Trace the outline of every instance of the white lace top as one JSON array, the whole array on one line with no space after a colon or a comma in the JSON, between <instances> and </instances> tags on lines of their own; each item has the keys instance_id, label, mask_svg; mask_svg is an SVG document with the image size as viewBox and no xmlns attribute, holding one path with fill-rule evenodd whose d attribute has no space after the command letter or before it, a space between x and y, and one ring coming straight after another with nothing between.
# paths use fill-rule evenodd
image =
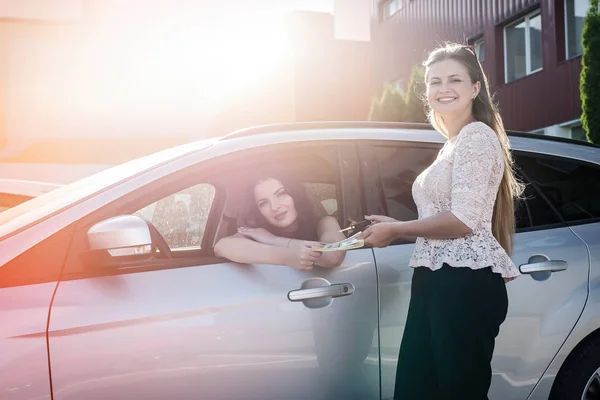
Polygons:
<instances>
[{"instance_id":1,"label":"white lace top","mask_svg":"<svg viewBox=\"0 0 600 400\"><path fill-rule=\"evenodd\" d=\"M412 188L413 197L417 206L419 218L425 218L441 212L450 211L460 220L471 229L472 233L466 236L452 239L438 239L418 238L413 255L409 263L411 267L425 266L433 270L440 269L445 262L454 267L466 267L477 269L491 266L493 271L499 273L505 278L513 278L520 274L513 262L492 234L491 224L494 205L504 170L504 164L501 146L495 132L483 122L474 122L465 126L457 136L446 142L433 164L420 174L415 181Z\"/></svg>"}]
</instances>

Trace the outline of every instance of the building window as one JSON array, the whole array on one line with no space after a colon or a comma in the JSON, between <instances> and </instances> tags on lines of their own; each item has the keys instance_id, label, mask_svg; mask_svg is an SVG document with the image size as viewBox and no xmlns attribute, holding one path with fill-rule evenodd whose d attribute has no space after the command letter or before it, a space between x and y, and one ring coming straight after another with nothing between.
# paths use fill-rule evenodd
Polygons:
<instances>
[{"instance_id":1,"label":"building window","mask_svg":"<svg viewBox=\"0 0 600 400\"><path fill-rule=\"evenodd\" d=\"M479 39L474 42L474 46L476 55L480 62L486 61L485 60L485 44L483 39Z\"/></svg>"},{"instance_id":2,"label":"building window","mask_svg":"<svg viewBox=\"0 0 600 400\"><path fill-rule=\"evenodd\" d=\"M589 0L565 0L565 31L566 35L565 39L566 47L566 58L569 59L581 55L583 51L582 46L582 33L584 22L584 18L588 8L589 8Z\"/></svg>"},{"instance_id":3,"label":"building window","mask_svg":"<svg viewBox=\"0 0 600 400\"><path fill-rule=\"evenodd\" d=\"M541 70L543 65L542 54L542 24L540 10L528 15L505 27L504 32L505 64L505 79L507 83Z\"/></svg>"},{"instance_id":4,"label":"building window","mask_svg":"<svg viewBox=\"0 0 600 400\"><path fill-rule=\"evenodd\" d=\"M384 20L389 18L403 8L403 0L385 0L380 4L382 19L385 19Z\"/></svg>"}]
</instances>

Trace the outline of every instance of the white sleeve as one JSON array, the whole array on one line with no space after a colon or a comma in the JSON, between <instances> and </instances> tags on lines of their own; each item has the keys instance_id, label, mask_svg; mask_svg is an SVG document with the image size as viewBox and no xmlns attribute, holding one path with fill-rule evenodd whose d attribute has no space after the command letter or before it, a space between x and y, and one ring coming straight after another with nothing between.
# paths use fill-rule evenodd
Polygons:
<instances>
[{"instance_id":1,"label":"white sleeve","mask_svg":"<svg viewBox=\"0 0 600 400\"><path fill-rule=\"evenodd\" d=\"M451 212L468 227L472 230L476 228L481 221L485 208L487 196L496 196L496 188L491 185L492 178L498 165L497 158L498 147L493 142L496 138L485 131L473 130L459 134L454 151L455 151L452 175L451 198Z\"/></svg>"}]
</instances>

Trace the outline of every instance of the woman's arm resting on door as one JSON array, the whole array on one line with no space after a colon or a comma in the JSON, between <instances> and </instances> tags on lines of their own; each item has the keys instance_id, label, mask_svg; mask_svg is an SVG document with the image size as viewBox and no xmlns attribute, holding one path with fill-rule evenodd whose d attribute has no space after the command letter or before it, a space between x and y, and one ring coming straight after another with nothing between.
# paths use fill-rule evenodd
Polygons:
<instances>
[{"instance_id":1,"label":"woman's arm resting on door","mask_svg":"<svg viewBox=\"0 0 600 400\"><path fill-rule=\"evenodd\" d=\"M321 218L318 224L317 233L320 241L324 243L334 243L345 239L345 235L341 232L339 232L341 228L337 220L331 216L326 216ZM344 251L334 251L332 252L323 252L317 263L319 266L328 267L337 267L343 262L346 252Z\"/></svg>"}]
</instances>

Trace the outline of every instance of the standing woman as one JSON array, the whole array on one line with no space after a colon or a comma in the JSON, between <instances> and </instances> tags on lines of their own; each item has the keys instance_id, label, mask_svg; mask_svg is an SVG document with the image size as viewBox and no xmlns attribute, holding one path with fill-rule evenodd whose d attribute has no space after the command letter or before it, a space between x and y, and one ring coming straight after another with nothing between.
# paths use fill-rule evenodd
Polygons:
<instances>
[{"instance_id":1,"label":"standing woman","mask_svg":"<svg viewBox=\"0 0 600 400\"><path fill-rule=\"evenodd\" d=\"M522 185L515 179L509 143L500 115L491 97L486 77L472 47L448 44L433 51L424 64L430 123L448 139L434 163L419 175L413 185L412 192L420 217L413 221L398 221L382 216L368 216L373 223L362 235L367 245L384 248L394 239L416 238L415 250L409 265L414 268L409 310L400 350L396 378L395 399L412 400L441 399L486 400L491 380L491 362L496 337L507 313L508 301L505 283L520 275L510 257L514 232L514 200L522 193Z\"/></svg>"}]
</instances>

